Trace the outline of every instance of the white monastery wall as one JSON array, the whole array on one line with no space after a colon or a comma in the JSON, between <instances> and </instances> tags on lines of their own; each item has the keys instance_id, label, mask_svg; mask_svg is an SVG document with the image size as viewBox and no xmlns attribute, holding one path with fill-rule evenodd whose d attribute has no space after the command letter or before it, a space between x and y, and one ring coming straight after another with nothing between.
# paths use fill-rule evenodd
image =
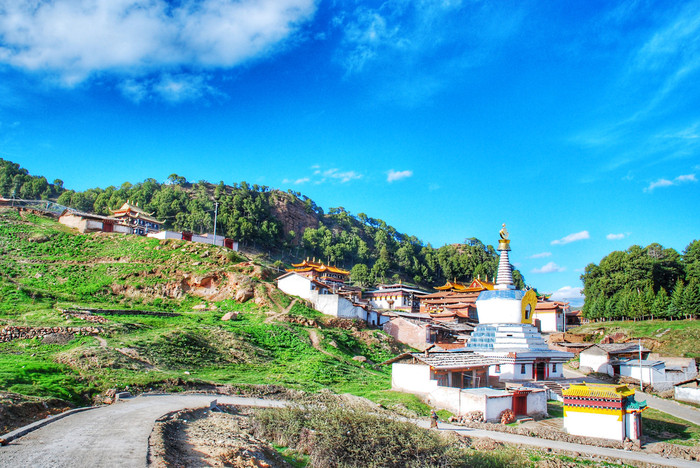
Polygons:
<instances>
[{"instance_id":1,"label":"white monastery wall","mask_svg":"<svg viewBox=\"0 0 700 468\"><path fill-rule=\"evenodd\" d=\"M624 439L624 421L619 421L617 415L602 414L570 411L566 411L564 419L564 428L569 434L582 436L612 439L620 441Z\"/></svg>"},{"instance_id":2,"label":"white monastery wall","mask_svg":"<svg viewBox=\"0 0 700 468\"><path fill-rule=\"evenodd\" d=\"M307 300L312 300L312 292L310 288L311 283L310 280L299 275L293 274L278 280L278 288L287 294L297 296Z\"/></svg>"},{"instance_id":3,"label":"white monastery wall","mask_svg":"<svg viewBox=\"0 0 700 468\"><path fill-rule=\"evenodd\" d=\"M539 415L547 413L547 391L543 390L541 391L534 391L530 392L527 396L527 412L529 416Z\"/></svg>"},{"instance_id":4,"label":"white monastery wall","mask_svg":"<svg viewBox=\"0 0 700 468\"><path fill-rule=\"evenodd\" d=\"M665 367L642 367L641 371L641 375L644 383L654 386L665 382ZM620 375L634 379L639 381L640 377L640 369L638 366L630 365L623 365L620 366Z\"/></svg>"},{"instance_id":5,"label":"white monastery wall","mask_svg":"<svg viewBox=\"0 0 700 468\"><path fill-rule=\"evenodd\" d=\"M503 411L507 409L512 409L512 394L507 394L502 396L489 396L485 402L484 420L489 421L500 421L500 416Z\"/></svg>"},{"instance_id":6,"label":"white monastery wall","mask_svg":"<svg viewBox=\"0 0 700 468\"><path fill-rule=\"evenodd\" d=\"M674 397L676 400L695 403L700 404L700 388L685 388L680 386L675 388L674 393Z\"/></svg>"},{"instance_id":7,"label":"white monastery wall","mask_svg":"<svg viewBox=\"0 0 700 468\"><path fill-rule=\"evenodd\" d=\"M607 373L612 376L613 372L612 366L610 366L608 362L608 358L606 354L600 354L587 353L586 351L582 351L579 356L580 356L580 367L587 367L591 368L594 372Z\"/></svg>"},{"instance_id":8,"label":"white monastery wall","mask_svg":"<svg viewBox=\"0 0 700 468\"><path fill-rule=\"evenodd\" d=\"M427 394L433 391L437 388L437 381L430 379L430 367L426 365L412 364L394 363L392 366L392 389L394 390L420 394Z\"/></svg>"}]
</instances>

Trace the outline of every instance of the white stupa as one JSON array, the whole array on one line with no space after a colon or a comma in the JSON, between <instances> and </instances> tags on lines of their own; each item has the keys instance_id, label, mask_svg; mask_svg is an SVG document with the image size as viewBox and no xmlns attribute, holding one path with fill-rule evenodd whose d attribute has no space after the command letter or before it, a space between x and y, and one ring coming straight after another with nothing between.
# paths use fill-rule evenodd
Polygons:
<instances>
[{"instance_id":1,"label":"white stupa","mask_svg":"<svg viewBox=\"0 0 700 468\"><path fill-rule=\"evenodd\" d=\"M500 232L499 250L500 256L497 279L494 289L482 291L476 301L477 312L479 323L469 339L467 348L479 354L489 357L499 358L502 364L489 367L489 377L496 377L500 380L545 380L563 378L563 363L573 358L573 354L549 349L542 336L536 327L532 325L532 313L536 306L537 298L534 289L520 290L515 289L509 257L510 241L504 224Z\"/></svg>"}]
</instances>

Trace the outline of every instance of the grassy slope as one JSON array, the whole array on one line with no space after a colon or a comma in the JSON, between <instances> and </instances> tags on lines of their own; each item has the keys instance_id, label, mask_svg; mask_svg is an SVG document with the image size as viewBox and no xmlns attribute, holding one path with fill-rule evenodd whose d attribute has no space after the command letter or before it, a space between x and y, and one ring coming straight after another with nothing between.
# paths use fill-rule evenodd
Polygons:
<instances>
[{"instance_id":1,"label":"grassy slope","mask_svg":"<svg viewBox=\"0 0 700 468\"><path fill-rule=\"evenodd\" d=\"M180 242L167 242L130 236L97 234L80 235L50 220L30 215L22 219L15 212L0 211L0 325L63 326L92 325L76 319L65 320L55 308L68 305L88 305L106 308L130 308L177 311L183 315L176 317L108 316L108 323L101 325L105 330L106 348L93 337L76 338L63 345L44 344L39 340L21 340L0 344L0 390L30 395L55 396L85 405L96 394L110 388L139 387L177 388L181 383L201 381L236 384L271 384L312 391L328 388L337 392L351 392L387 404L399 403L422 412L427 410L415 397L390 392L390 368L378 369L352 360L353 356L360 354L377 363L393 356L396 350L388 339L378 331L354 332L332 328L318 330L323 346L334 358L313 349L306 327L287 323L268 324L264 322L267 310L252 303L239 304L230 299L208 304L213 310L193 311L193 306L205 301L186 294L180 299L147 295L113 295L111 285L126 284L146 290L156 284L170 281L175 272L198 275L213 271L238 271L219 248ZM221 322L222 313L232 310L240 312L238 320ZM297 304L292 313L314 316L316 312ZM281 296L275 299L284 306L289 302Z\"/></svg>"},{"instance_id":2,"label":"grassy slope","mask_svg":"<svg viewBox=\"0 0 700 468\"><path fill-rule=\"evenodd\" d=\"M700 321L694 320L667 321L662 320L648 320L644 321L622 321L590 323L568 331L572 333L589 333L599 330L605 330L601 337L613 333L622 332L632 339L641 338L650 338L658 343L645 342L645 346L654 345L652 350L667 356L676 356L700 358L700 350L697 345L700 341Z\"/></svg>"}]
</instances>

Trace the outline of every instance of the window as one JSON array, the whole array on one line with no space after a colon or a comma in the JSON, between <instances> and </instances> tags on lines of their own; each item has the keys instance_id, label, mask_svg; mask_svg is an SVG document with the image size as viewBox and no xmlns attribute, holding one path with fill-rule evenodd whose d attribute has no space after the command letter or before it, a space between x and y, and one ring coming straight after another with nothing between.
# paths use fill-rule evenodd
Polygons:
<instances>
[{"instance_id":1,"label":"window","mask_svg":"<svg viewBox=\"0 0 700 468\"><path fill-rule=\"evenodd\" d=\"M555 373L557 372L557 366L556 364L552 364L552 372Z\"/></svg>"},{"instance_id":2,"label":"window","mask_svg":"<svg viewBox=\"0 0 700 468\"><path fill-rule=\"evenodd\" d=\"M521 364L521 374L526 374L526 366L525 364Z\"/></svg>"},{"instance_id":3,"label":"window","mask_svg":"<svg viewBox=\"0 0 700 468\"><path fill-rule=\"evenodd\" d=\"M495 371L496 373L500 373L501 371L500 364L496 364L495 367Z\"/></svg>"}]
</instances>

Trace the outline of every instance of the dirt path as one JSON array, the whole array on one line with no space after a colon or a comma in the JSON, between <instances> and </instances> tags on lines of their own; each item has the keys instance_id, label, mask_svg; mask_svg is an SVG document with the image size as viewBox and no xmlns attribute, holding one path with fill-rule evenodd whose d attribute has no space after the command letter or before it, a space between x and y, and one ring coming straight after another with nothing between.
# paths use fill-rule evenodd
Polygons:
<instances>
[{"instance_id":1,"label":"dirt path","mask_svg":"<svg viewBox=\"0 0 700 468\"><path fill-rule=\"evenodd\" d=\"M326 355L335 359L339 359L338 357L327 351L321 348L320 344L320 340L317 331L314 329L309 329L309 335L311 342L312 346L317 350Z\"/></svg>"},{"instance_id":2,"label":"dirt path","mask_svg":"<svg viewBox=\"0 0 700 468\"><path fill-rule=\"evenodd\" d=\"M297 298L293 299L289 305L285 308L281 307L270 295L270 298L275 305L277 306L280 311L266 318L265 323L271 323L278 320L281 317L288 314L291 309L298 300Z\"/></svg>"}]
</instances>

